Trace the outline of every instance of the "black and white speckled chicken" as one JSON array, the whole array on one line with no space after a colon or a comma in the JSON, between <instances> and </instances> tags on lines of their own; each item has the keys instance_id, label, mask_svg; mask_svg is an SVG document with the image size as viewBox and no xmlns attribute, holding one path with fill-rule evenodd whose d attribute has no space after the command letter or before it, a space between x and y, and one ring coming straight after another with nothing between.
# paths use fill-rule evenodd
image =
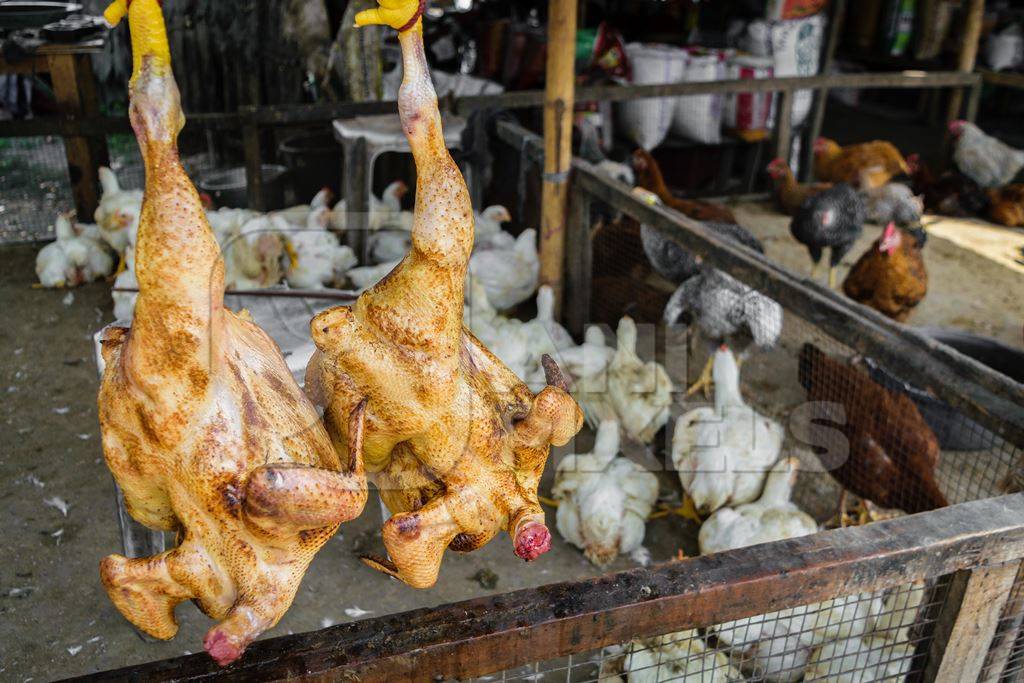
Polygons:
<instances>
[{"instance_id":1,"label":"black and white speckled chicken","mask_svg":"<svg viewBox=\"0 0 1024 683\"><path fill-rule=\"evenodd\" d=\"M641 239L644 251L653 268L658 274L677 285L698 274L701 269L701 259L661 231L646 225L641 225ZM703 224L718 236L747 247L759 253L764 254L764 248L761 242L747 229L735 223L706 222Z\"/></svg>"},{"instance_id":2,"label":"black and white speckled chicken","mask_svg":"<svg viewBox=\"0 0 1024 683\"><path fill-rule=\"evenodd\" d=\"M783 308L775 301L717 269L705 266L699 274L687 280L676 290L665 307L664 320L667 325L689 324L695 323L700 332L711 342L711 350L724 343L742 350L738 359L740 363L748 357L753 346L763 351L774 347L782 334ZM713 352L699 378L687 391L687 397L702 389L707 394L712 383Z\"/></svg>"},{"instance_id":3,"label":"black and white speckled chicken","mask_svg":"<svg viewBox=\"0 0 1024 683\"><path fill-rule=\"evenodd\" d=\"M814 265L810 276L815 279L825 247L830 249L829 287L835 288L836 282L836 268L861 234L865 217L865 207L862 198L854 188L845 183L839 183L832 188L808 198L791 221L790 230L795 239L806 246Z\"/></svg>"}]
</instances>

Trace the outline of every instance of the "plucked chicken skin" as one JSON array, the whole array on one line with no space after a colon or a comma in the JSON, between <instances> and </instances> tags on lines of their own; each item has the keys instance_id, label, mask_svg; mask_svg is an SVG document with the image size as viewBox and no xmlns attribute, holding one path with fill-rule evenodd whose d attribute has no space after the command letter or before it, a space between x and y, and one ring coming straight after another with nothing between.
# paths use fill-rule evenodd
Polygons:
<instances>
[{"instance_id":1,"label":"plucked chicken skin","mask_svg":"<svg viewBox=\"0 0 1024 683\"><path fill-rule=\"evenodd\" d=\"M237 659L252 640L277 623L289 607L311 559L343 522L360 514L367 496L362 461L363 406L352 407L347 446L336 450L315 409L292 378L278 346L246 316L223 308L224 264L198 195L179 163L176 138L184 123L171 66L162 14L157 0L118 1L107 10L106 18L114 25L128 12L135 65L131 86L131 119L145 162L146 186L135 257L139 291L132 328L108 327L101 338L105 368L98 401L105 459L123 492L130 515L150 528L177 532L179 546L156 556L132 559L113 554L101 561L101 578L111 599L127 619L150 636L168 640L178 631L173 609L189 598L218 623L205 635L204 648L222 665Z\"/></svg>"},{"instance_id":2,"label":"plucked chicken skin","mask_svg":"<svg viewBox=\"0 0 1024 683\"><path fill-rule=\"evenodd\" d=\"M512 536L516 555L530 561L549 549L551 540L536 492L551 444L565 445L582 426L582 413L569 394L561 373L549 357L543 362L548 385L537 396L463 327L463 291L474 234L474 216L465 182L445 146L436 96L426 66L420 17L424 5L413 0L382 0L380 8L356 15L358 25L385 23L399 30L405 75L398 99L401 119L413 153L418 175L411 250L389 275L361 295L353 306L330 309L318 315L310 326L318 349L307 370L307 390L324 408L328 429L340 437L347 436L349 412L366 399L366 467L392 514L382 532L389 558L365 557L367 564L420 588L435 584L445 549L468 551L481 547L503 529Z\"/></svg>"}]
</instances>

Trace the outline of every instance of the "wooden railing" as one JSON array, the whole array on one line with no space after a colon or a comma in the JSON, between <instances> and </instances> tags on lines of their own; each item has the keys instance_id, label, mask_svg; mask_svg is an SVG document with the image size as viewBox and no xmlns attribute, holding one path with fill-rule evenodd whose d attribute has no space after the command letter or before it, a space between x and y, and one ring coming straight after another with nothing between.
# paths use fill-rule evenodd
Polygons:
<instances>
[{"instance_id":1,"label":"wooden railing","mask_svg":"<svg viewBox=\"0 0 1024 683\"><path fill-rule=\"evenodd\" d=\"M924 680L977 681L1024 550L1024 495L1019 494L954 506L917 515L607 575L585 581L562 583L361 621L254 643L237 664L222 670L203 653L82 677L80 681L316 680L421 681L464 679L649 636L719 623L856 593L894 588L915 581L953 575L935 624Z\"/></svg>"}]
</instances>

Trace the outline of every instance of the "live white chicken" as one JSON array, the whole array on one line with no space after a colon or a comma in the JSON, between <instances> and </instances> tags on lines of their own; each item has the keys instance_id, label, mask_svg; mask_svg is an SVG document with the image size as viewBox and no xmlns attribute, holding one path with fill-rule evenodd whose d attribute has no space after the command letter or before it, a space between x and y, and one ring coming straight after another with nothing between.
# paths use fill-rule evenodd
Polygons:
<instances>
[{"instance_id":1,"label":"live white chicken","mask_svg":"<svg viewBox=\"0 0 1024 683\"><path fill-rule=\"evenodd\" d=\"M949 123L949 130L955 139L954 146L953 161L959 170L983 188L995 187L1009 184L1024 167L1024 151L1016 149L985 133L974 124L967 121L958 120Z\"/></svg>"},{"instance_id":2,"label":"live white chicken","mask_svg":"<svg viewBox=\"0 0 1024 683\"><path fill-rule=\"evenodd\" d=\"M658 496L658 482L656 476L627 458L618 456L620 443L619 424L611 419L600 423L592 453L567 455L558 465L552 495L560 503L557 512L557 528L566 540L583 550L584 555L597 566L606 566L620 554L628 554L641 549L645 533L645 523Z\"/></svg>"},{"instance_id":3,"label":"live white chicken","mask_svg":"<svg viewBox=\"0 0 1024 683\"><path fill-rule=\"evenodd\" d=\"M98 241L84 234L77 234L68 217L62 215L57 217L55 224L56 240L42 248L36 257L36 273L41 285L48 288L74 287L110 275L113 270L113 260L106 248Z\"/></svg>"},{"instance_id":4,"label":"live white chicken","mask_svg":"<svg viewBox=\"0 0 1024 683\"><path fill-rule=\"evenodd\" d=\"M327 229L330 209L320 206L309 213L305 228L291 228L284 235L291 257L288 262L285 274L288 284L294 288L305 289L314 289L329 286L344 278L345 273L357 264L357 260L351 248L341 244L338 237Z\"/></svg>"},{"instance_id":5,"label":"live white chicken","mask_svg":"<svg viewBox=\"0 0 1024 683\"><path fill-rule=\"evenodd\" d=\"M471 257L469 269L473 276L480 280L487 293L489 301L497 310L507 310L529 298L537 290L539 274L539 260L536 244L536 230L526 229L510 248L496 248L477 251Z\"/></svg>"},{"instance_id":6,"label":"live white chicken","mask_svg":"<svg viewBox=\"0 0 1024 683\"><path fill-rule=\"evenodd\" d=\"M744 680L741 672L732 665L726 655L709 647L693 628L683 631L641 641L635 641L630 644L623 666L628 683L662 683L670 681L674 683L725 683Z\"/></svg>"},{"instance_id":7,"label":"live white chicken","mask_svg":"<svg viewBox=\"0 0 1024 683\"><path fill-rule=\"evenodd\" d=\"M117 177L112 170L106 167L100 167L98 171L102 189L102 193L94 217L104 239L117 253L123 255L127 247L135 245L141 212L143 195L142 190L125 190L121 188Z\"/></svg>"},{"instance_id":8,"label":"live white chicken","mask_svg":"<svg viewBox=\"0 0 1024 683\"><path fill-rule=\"evenodd\" d=\"M697 511L705 515L726 506L753 502L760 493L768 472L779 457L784 435L782 425L759 413L744 402L739 385L739 371L736 359L730 349L723 345L715 352L712 372L715 390L714 407L702 407L689 411L677 420L672 442L672 460L684 489L693 500Z\"/></svg>"}]
</instances>

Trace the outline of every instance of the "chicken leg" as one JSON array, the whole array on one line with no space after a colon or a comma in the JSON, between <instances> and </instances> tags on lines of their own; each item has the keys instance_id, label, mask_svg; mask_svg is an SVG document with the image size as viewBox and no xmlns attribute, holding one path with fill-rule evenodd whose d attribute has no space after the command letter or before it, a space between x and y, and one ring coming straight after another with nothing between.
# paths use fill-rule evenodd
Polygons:
<instances>
[{"instance_id":1,"label":"chicken leg","mask_svg":"<svg viewBox=\"0 0 1024 683\"><path fill-rule=\"evenodd\" d=\"M127 14L131 27L134 67L130 88L130 117L145 162L146 184L135 259L139 291L132 328L108 327L101 336L105 369L98 400L104 452L108 466L124 493L128 513L148 527L177 532L183 540L177 548L147 559L109 555L100 565L101 579L112 601L130 622L153 637L168 639L176 634L175 605L190 598L215 621L204 641L205 650L222 665L238 659L251 641L278 622L290 605L312 557L343 522L360 514L367 496L362 454L366 404L354 403L346 426L347 442L337 449L314 407L297 386L277 345L253 322L224 308L224 263L199 198L178 160L177 136L184 123L171 65L162 13L157 0L118 0L104 15L114 25Z\"/></svg>"}]
</instances>

